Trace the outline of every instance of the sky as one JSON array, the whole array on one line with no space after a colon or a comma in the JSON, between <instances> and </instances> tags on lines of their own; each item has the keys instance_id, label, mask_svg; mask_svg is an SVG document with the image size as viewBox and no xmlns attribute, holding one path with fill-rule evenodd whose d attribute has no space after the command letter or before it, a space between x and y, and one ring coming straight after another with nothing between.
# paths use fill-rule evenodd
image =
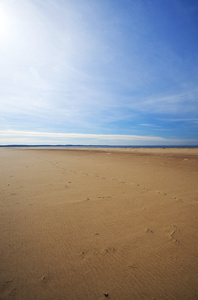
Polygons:
<instances>
[{"instance_id":1,"label":"sky","mask_svg":"<svg viewBox=\"0 0 198 300\"><path fill-rule=\"evenodd\" d=\"M116 145L198 145L198 0L48 0L0 0L0 145L24 144L37 145L51 144Z\"/></svg>"}]
</instances>

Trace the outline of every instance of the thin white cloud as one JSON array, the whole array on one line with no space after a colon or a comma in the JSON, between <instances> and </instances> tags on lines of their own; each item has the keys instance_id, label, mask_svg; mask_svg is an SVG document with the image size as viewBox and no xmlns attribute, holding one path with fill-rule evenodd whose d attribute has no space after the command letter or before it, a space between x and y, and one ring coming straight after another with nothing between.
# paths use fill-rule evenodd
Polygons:
<instances>
[{"instance_id":1,"label":"thin white cloud","mask_svg":"<svg viewBox=\"0 0 198 300\"><path fill-rule=\"evenodd\" d=\"M195 112L195 109L198 109L198 88L191 89L187 87L183 92L174 92L169 94L163 95L158 95L154 94L153 97L146 97L130 98L124 102L123 106L125 105L129 108L140 112L155 113L162 113L171 115L175 114L179 116L184 112L187 113L191 113Z\"/></svg>"},{"instance_id":2,"label":"thin white cloud","mask_svg":"<svg viewBox=\"0 0 198 300\"><path fill-rule=\"evenodd\" d=\"M142 126L150 127L151 126L156 126L152 124L139 124Z\"/></svg>"},{"instance_id":3,"label":"thin white cloud","mask_svg":"<svg viewBox=\"0 0 198 300\"><path fill-rule=\"evenodd\" d=\"M170 122L192 122L197 123L198 121L198 119L196 118L165 118L167 119L163 118L158 119L160 120Z\"/></svg>"},{"instance_id":4,"label":"thin white cloud","mask_svg":"<svg viewBox=\"0 0 198 300\"><path fill-rule=\"evenodd\" d=\"M168 139L160 137L150 136L129 135L120 135L100 134L92 134L72 133L63 133L43 132L23 131L13 131L10 130L6 131L0 131L0 136L7 137L24 137L51 138L62 138L83 139L87 139L108 140L112 140L133 141L173 141L177 142L182 140L174 139Z\"/></svg>"}]
</instances>

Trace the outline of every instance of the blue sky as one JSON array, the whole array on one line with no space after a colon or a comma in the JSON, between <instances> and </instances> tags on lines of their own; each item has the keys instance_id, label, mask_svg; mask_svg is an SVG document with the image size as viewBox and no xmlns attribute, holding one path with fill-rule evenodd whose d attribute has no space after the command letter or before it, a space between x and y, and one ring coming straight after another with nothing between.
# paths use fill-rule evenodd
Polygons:
<instances>
[{"instance_id":1,"label":"blue sky","mask_svg":"<svg viewBox=\"0 0 198 300\"><path fill-rule=\"evenodd\" d=\"M187 0L63 0L0 0L0 144L83 144L136 145L198 145L198 1Z\"/></svg>"}]
</instances>

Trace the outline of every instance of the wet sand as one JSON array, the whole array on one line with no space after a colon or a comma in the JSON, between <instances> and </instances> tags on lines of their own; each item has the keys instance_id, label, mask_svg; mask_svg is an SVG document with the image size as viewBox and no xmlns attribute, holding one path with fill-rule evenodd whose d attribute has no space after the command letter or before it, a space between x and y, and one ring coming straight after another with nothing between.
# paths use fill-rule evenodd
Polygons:
<instances>
[{"instance_id":1,"label":"wet sand","mask_svg":"<svg viewBox=\"0 0 198 300\"><path fill-rule=\"evenodd\" d=\"M14 299L35 300L68 300L118 299L168 299L198 299L198 149L66 149L34 149L0 148L0 300Z\"/></svg>"}]
</instances>

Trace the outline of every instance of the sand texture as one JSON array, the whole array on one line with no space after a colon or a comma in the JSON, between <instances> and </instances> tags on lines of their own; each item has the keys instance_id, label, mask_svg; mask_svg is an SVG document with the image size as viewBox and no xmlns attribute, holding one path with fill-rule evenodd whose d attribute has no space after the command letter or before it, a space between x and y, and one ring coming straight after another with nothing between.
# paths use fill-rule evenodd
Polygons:
<instances>
[{"instance_id":1,"label":"sand texture","mask_svg":"<svg viewBox=\"0 0 198 300\"><path fill-rule=\"evenodd\" d=\"M48 149L32 149L0 148L0 300L22 299L27 300L67 300L132 299L156 299L191 299L198 300L198 149L79 149L56 150Z\"/></svg>"}]
</instances>

